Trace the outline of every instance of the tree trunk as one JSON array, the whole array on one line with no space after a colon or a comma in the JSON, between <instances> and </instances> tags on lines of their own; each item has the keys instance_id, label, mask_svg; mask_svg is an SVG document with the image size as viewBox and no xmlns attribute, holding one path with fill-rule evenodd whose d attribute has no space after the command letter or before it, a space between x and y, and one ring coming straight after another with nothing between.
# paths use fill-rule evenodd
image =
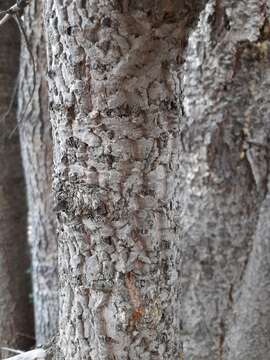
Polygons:
<instances>
[{"instance_id":1,"label":"tree trunk","mask_svg":"<svg viewBox=\"0 0 270 360\"><path fill-rule=\"evenodd\" d=\"M29 211L28 217L29 237L32 249L33 285L33 294L35 309L36 340L38 344L43 344L56 334L58 326L58 285L57 262L57 250L55 216L53 212L53 201L51 188L52 170L52 143L51 128L48 113L48 95L46 75L47 70L46 59L46 48L43 27L42 0L34 0L26 10L24 16L24 24L30 48L36 63L36 85L34 94L31 104L27 107L32 94L35 81L34 77L32 60L26 45L22 49L21 53L18 119L20 123L20 135L28 197Z\"/></svg>"},{"instance_id":2,"label":"tree trunk","mask_svg":"<svg viewBox=\"0 0 270 360\"><path fill-rule=\"evenodd\" d=\"M269 135L270 52L269 1L255 0L209 1L188 41L184 62L180 60L186 34L191 22L189 14L196 18L193 2L188 10L182 2L152 1L89 1L47 0L45 5L46 23L49 39L49 72L56 173L54 185L57 201L59 222L61 297L59 359L178 359L183 341L183 357L188 360L226 360L267 359L269 355L270 310L269 261ZM181 310L179 302L181 280Z\"/></svg>"},{"instance_id":3,"label":"tree trunk","mask_svg":"<svg viewBox=\"0 0 270 360\"><path fill-rule=\"evenodd\" d=\"M0 292L0 347L9 346L24 349L33 344L33 324L32 307L30 301L30 278L28 273L30 266L27 248L26 225L26 211L25 190L21 163L19 139L16 133L11 139L9 135L16 126L16 110L14 105L8 116L4 116L8 110L16 82L19 59L19 35L14 22L10 22L5 25L5 29L0 29L1 36L0 47L0 115L1 119L0 126L0 162L1 166L0 179ZM13 3L10 1L1 1L1 9L6 9ZM7 354L0 349L0 359Z\"/></svg>"},{"instance_id":4,"label":"tree trunk","mask_svg":"<svg viewBox=\"0 0 270 360\"><path fill-rule=\"evenodd\" d=\"M183 132L185 151L181 152L181 169L183 181L180 188L182 209L179 215L181 246L183 252L181 277L182 281L182 335L185 359L200 360L239 360L268 359L270 351L270 297L269 276L270 272L269 223L270 208L269 185L269 161L270 109L269 105L270 89L270 49L269 2L256 0L236 1L209 1L197 27L190 37L185 64L182 72L185 125Z\"/></svg>"},{"instance_id":5,"label":"tree trunk","mask_svg":"<svg viewBox=\"0 0 270 360\"><path fill-rule=\"evenodd\" d=\"M180 195L178 190L181 107L180 98L179 73L186 29L198 13L197 1L190 4L192 11L180 1L132 1L82 1L76 2L47 0L45 4L45 22L48 33L49 79L51 99L50 106L53 126L55 171L54 188L56 194L59 223L60 297L60 329L59 344L61 356L65 359L134 359L178 359L181 351L180 336L179 305L180 301L178 225L175 220L180 204Z\"/></svg>"}]
</instances>

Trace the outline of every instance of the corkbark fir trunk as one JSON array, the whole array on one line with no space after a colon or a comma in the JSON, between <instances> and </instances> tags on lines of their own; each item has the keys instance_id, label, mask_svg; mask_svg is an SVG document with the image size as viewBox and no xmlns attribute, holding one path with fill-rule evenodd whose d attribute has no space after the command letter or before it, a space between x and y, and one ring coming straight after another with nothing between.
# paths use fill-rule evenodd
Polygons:
<instances>
[{"instance_id":1,"label":"corkbark fir trunk","mask_svg":"<svg viewBox=\"0 0 270 360\"><path fill-rule=\"evenodd\" d=\"M27 248L26 223L26 211L25 190L21 163L19 137L16 133L11 139L9 135L16 126L16 110L14 105L9 115L4 120L4 115L8 110L16 82L19 59L19 33L14 22L6 23L6 29L0 29L1 36L0 47L0 115L1 119L0 126L0 162L1 166L0 179L0 299L0 345L25 349L33 343L33 324L32 307L30 301L30 278L27 272L30 266ZM10 1L1 1L1 9L6 9L13 3ZM0 358L8 354L0 348Z\"/></svg>"},{"instance_id":2,"label":"corkbark fir trunk","mask_svg":"<svg viewBox=\"0 0 270 360\"><path fill-rule=\"evenodd\" d=\"M270 350L269 334L270 330L270 295L269 276L270 272L269 223L270 208L269 185L269 159L270 109L269 105L270 87L270 48L269 1L250 0L246 1L209 1L196 29L189 38L186 60L182 73L185 120L183 131L183 148L180 161L183 181L180 188L182 209L179 215L181 246L183 252L181 277L182 281L182 336L185 359L200 360L225 360L268 359Z\"/></svg>"},{"instance_id":3,"label":"corkbark fir trunk","mask_svg":"<svg viewBox=\"0 0 270 360\"><path fill-rule=\"evenodd\" d=\"M49 77L51 99L50 104L54 138L55 179L54 183L59 221L60 303L60 333L59 338L60 356L67 360L72 359L178 359L181 351L180 336L179 305L180 301L179 268L180 255L178 225L175 220L180 205L178 188L181 108L180 103L181 94L178 73L180 69L181 53L186 29L198 12L197 2L190 3L192 11L183 2L175 1L88 1L46 0L45 5L45 25L48 32Z\"/></svg>"},{"instance_id":4,"label":"corkbark fir trunk","mask_svg":"<svg viewBox=\"0 0 270 360\"><path fill-rule=\"evenodd\" d=\"M48 93L46 75L47 70L46 59L46 48L43 27L42 0L33 0L24 13L24 24L30 48L35 60L36 72L36 86L33 98L29 107L26 106L31 98L35 81L33 70L33 64L27 47L24 42L21 52L20 74L18 119L20 123L20 135L23 158L23 164L26 178L29 210L28 217L29 235L32 251L32 265L33 293L35 312L35 318L36 340L39 345L45 343L56 334L58 326L58 285L57 262L57 250L55 216L53 212L53 199L51 186L52 174L52 143L51 128L48 113Z\"/></svg>"}]
</instances>

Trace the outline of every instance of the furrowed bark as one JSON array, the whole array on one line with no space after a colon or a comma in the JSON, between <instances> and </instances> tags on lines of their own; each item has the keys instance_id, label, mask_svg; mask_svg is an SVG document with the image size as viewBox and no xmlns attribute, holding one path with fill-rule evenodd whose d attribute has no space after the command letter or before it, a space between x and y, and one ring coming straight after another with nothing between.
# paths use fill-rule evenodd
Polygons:
<instances>
[{"instance_id":1,"label":"furrowed bark","mask_svg":"<svg viewBox=\"0 0 270 360\"><path fill-rule=\"evenodd\" d=\"M266 220L269 216L269 142L270 50L269 1L210 1L202 15L199 23L189 40L185 65L182 73L183 87L183 103L185 115L185 126L183 130L183 143L186 151L181 153L181 165L184 186L180 189L182 208L178 218L181 230L182 266L182 337L184 345L184 358L195 360L225 360L268 359L270 350L269 335L270 328L269 245L269 226Z\"/></svg>"},{"instance_id":2,"label":"furrowed bark","mask_svg":"<svg viewBox=\"0 0 270 360\"><path fill-rule=\"evenodd\" d=\"M52 143L51 128L48 113L48 92L46 75L47 71L45 38L43 29L42 0L33 0L24 12L24 24L31 51L35 59L36 73L36 86L33 98L25 114L26 108L33 91L33 87L35 82L32 62L29 50L24 42L21 53L19 97L19 106L18 117L24 169L26 178L29 210L28 217L29 235L32 251L32 262L33 296L35 308L35 324L37 344L43 344L47 342L56 334L58 325L58 288L57 253L55 215L53 211L53 199L51 186L52 180Z\"/></svg>"},{"instance_id":3,"label":"furrowed bark","mask_svg":"<svg viewBox=\"0 0 270 360\"><path fill-rule=\"evenodd\" d=\"M53 125L55 174L54 183L59 221L60 299L60 330L59 339L60 355L65 359L178 359L181 353L179 307L179 258L178 227L175 218L180 206L178 188L180 130L180 87L178 75L187 27L199 6L199 2L193 2L192 13L184 2L174 1L147 1L143 4L139 1L88 1L46 0L45 5L45 25L48 32L48 56L51 116Z\"/></svg>"},{"instance_id":4,"label":"furrowed bark","mask_svg":"<svg viewBox=\"0 0 270 360\"><path fill-rule=\"evenodd\" d=\"M269 246L267 218L269 211L268 179L269 167L269 4L265 1L209 1L195 30L189 38L184 65L178 57L181 42L185 39L186 18L180 12L182 3L167 2L153 3L101 1L78 2L46 0L46 22L49 39L49 68L52 118L55 146L55 185L59 222L61 276L60 359L175 359L181 356L180 344L184 342L184 359L216 360L267 359L269 351ZM180 277L181 270L181 312L179 316ZM182 255L179 270L180 251Z\"/></svg>"},{"instance_id":5,"label":"furrowed bark","mask_svg":"<svg viewBox=\"0 0 270 360\"><path fill-rule=\"evenodd\" d=\"M7 22L4 28L0 28L0 120L0 162L1 166L0 179L0 293L0 358L9 354L1 348L5 346L27 349L33 342L33 324L32 307L30 301L30 278L28 273L30 265L27 248L26 223L26 211L25 190L21 160L19 139L17 133L10 139L9 134L16 126L16 105L13 106L8 116L4 117L8 110L16 82L18 68L20 44L19 39L19 33L14 22ZM1 8L6 9L11 5L12 1L1 1Z\"/></svg>"}]
</instances>

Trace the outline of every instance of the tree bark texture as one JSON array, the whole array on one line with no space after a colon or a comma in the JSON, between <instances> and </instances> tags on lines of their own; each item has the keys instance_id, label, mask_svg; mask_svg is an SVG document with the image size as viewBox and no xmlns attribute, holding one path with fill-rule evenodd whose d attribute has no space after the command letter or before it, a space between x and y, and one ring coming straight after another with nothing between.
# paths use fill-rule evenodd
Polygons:
<instances>
[{"instance_id":1,"label":"tree bark texture","mask_svg":"<svg viewBox=\"0 0 270 360\"><path fill-rule=\"evenodd\" d=\"M270 351L269 335L270 331L270 276L269 220L270 208L269 185L269 159L270 109L269 105L270 87L270 50L269 1L248 0L244 1L209 1L201 16L197 27L189 39L185 63L182 70L183 106L185 115L183 131L183 150L180 158L182 177L180 193L181 210L178 218L182 255L181 269L182 295L182 338L184 345L184 358L188 360L239 360L268 359Z\"/></svg>"},{"instance_id":2,"label":"tree bark texture","mask_svg":"<svg viewBox=\"0 0 270 360\"><path fill-rule=\"evenodd\" d=\"M90 1L46 0L45 21L49 39L48 43L51 108L55 146L55 190L58 206L61 278L60 358L71 359L178 359L183 345L183 357L188 360L228 360L265 359L269 357L270 308L269 279L269 166L269 36L269 0L209 0L189 38L184 60L181 52L191 21L188 14L197 15L193 3L166 1Z\"/></svg>"},{"instance_id":3,"label":"tree bark texture","mask_svg":"<svg viewBox=\"0 0 270 360\"><path fill-rule=\"evenodd\" d=\"M53 199L51 186L52 182L52 141L51 128L48 113L48 101L46 51L45 38L43 29L42 0L33 0L24 13L24 24L30 48L35 61L36 71L36 86L31 104L27 107L32 95L35 81L32 62L29 50L24 41L21 53L18 120L20 124L20 135L28 198L29 213L28 214L29 238L32 250L32 262L33 294L35 309L35 324L37 344L43 344L56 334L58 326L58 284L57 261L57 248L55 216L53 212Z\"/></svg>"},{"instance_id":4,"label":"tree bark texture","mask_svg":"<svg viewBox=\"0 0 270 360\"><path fill-rule=\"evenodd\" d=\"M27 248L26 219L25 213L27 208L25 198L25 190L20 153L20 147L18 135L9 136L16 126L16 105L13 106L8 116L3 116L8 110L16 82L20 48L19 33L14 22L5 23L5 29L1 28L0 33L1 38L0 45L0 160L1 167L0 178L0 295L0 346L6 346L24 349L30 346L33 342L33 319L30 298L31 293L29 272L30 264ZM13 3L10 1L1 1L1 9L6 9ZM0 359L8 353L0 349Z\"/></svg>"},{"instance_id":5,"label":"tree bark texture","mask_svg":"<svg viewBox=\"0 0 270 360\"><path fill-rule=\"evenodd\" d=\"M89 1L47 0L45 4L45 25L48 32L48 57L51 117L53 126L55 171L54 182L59 223L60 322L59 347L61 356L65 359L122 359L178 359L181 353L179 312L180 296L179 274L180 256L178 225L175 220L179 211L179 160L181 111L179 74L186 31L199 12L199 2L167 1L117 1L93 0Z\"/></svg>"}]
</instances>

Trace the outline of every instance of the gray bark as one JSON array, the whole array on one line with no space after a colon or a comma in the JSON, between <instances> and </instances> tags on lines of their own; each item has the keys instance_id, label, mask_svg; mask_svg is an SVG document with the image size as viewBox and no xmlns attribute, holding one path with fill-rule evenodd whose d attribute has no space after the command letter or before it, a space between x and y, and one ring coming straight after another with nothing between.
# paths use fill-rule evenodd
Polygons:
<instances>
[{"instance_id":1,"label":"gray bark","mask_svg":"<svg viewBox=\"0 0 270 360\"><path fill-rule=\"evenodd\" d=\"M132 1L88 1L46 0L45 5L45 25L48 32L48 54L51 116L53 125L55 174L54 183L59 222L60 324L59 344L60 354L64 359L134 359L178 359L181 352L179 310L180 295L179 276L180 249L178 239L178 226L175 219L180 207L178 187L180 135L180 90L178 74L181 62L181 52L187 30L199 8L197 2L188 3L192 11L183 2L175 1Z\"/></svg>"},{"instance_id":2,"label":"gray bark","mask_svg":"<svg viewBox=\"0 0 270 360\"><path fill-rule=\"evenodd\" d=\"M209 1L197 27L190 37L182 75L185 124L183 131L183 141L186 151L181 152L181 167L182 171L181 196L182 209L179 216L181 247L183 251L182 264L182 336L185 359L200 360L238 360L255 359L264 360L269 358L270 309L269 214L269 138L270 54L269 1L248 0L244 1Z\"/></svg>"},{"instance_id":3,"label":"gray bark","mask_svg":"<svg viewBox=\"0 0 270 360\"><path fill-rule=\"evenodd\" d=\"M58 285L57 262L57 249L55 216L53 212L53 199L51 185L52 181L52 143L51 128L48 113L48 102L46 52L45 38L43 29L42 0L33 0L24 13L24 24L31 51L34 57L36 66L36 86L31 105L25 110L33 92L34 80L33 66L29 52L25 43L23 43L20 66L19 105L18 117L24 169L27 187L29 214L28 212L29 239L32 250L32 262L33 296L35 308L35 327L37 344L43 344L56 334L58 326Z\"/></svg>"},{"instance_id":4,"label":"gray bark","mask_svg":"<svg viewBox=\"0 0 270 360\"><path fill-rule=\"evenodd\" d=\"M10 139L9 135L16 126L16 110L14 105L8 117L4 118L4 114L7 112L16 82L19 59L19 35L14 22L5 23L5 29L1 28L0 33L1 38L0 45L0 160L1 167L0 176L0 295L0 347L5 346L27 349L33 342L33 324L32 307L30 301L31 294L29 271L30 265L27 248L26 223L26 212L25 189L21 163L19 139L17 133ZM1 9L6 9L11 5L12 1L1 1ZM8 353L0 349L0 359Z\"/></svg>"},{"instance_id":5,"label":"gray bark","mask_svg":"<svg viewBox=\"0 0 270 360\"><path fill-rule=\"evenodd\" d=\"M269 166L269 103L270 82L269 63L269 0L209 1L194 31L188 36L190 24L189 13L196 17L192 3L189 9L180 2L79 1L47 0L45 12L49 39L48 47L52 121L55 145L55 192L57 200L59 224L61 295L59 358L72 359L151 359L224 360L265 359L269 357L270 307L269 272L269 209L268 180ZM180 59L187 34L188 43L184 61ZM183 342L183 355L179 346Z\"/></svg>"}]
</instances>

